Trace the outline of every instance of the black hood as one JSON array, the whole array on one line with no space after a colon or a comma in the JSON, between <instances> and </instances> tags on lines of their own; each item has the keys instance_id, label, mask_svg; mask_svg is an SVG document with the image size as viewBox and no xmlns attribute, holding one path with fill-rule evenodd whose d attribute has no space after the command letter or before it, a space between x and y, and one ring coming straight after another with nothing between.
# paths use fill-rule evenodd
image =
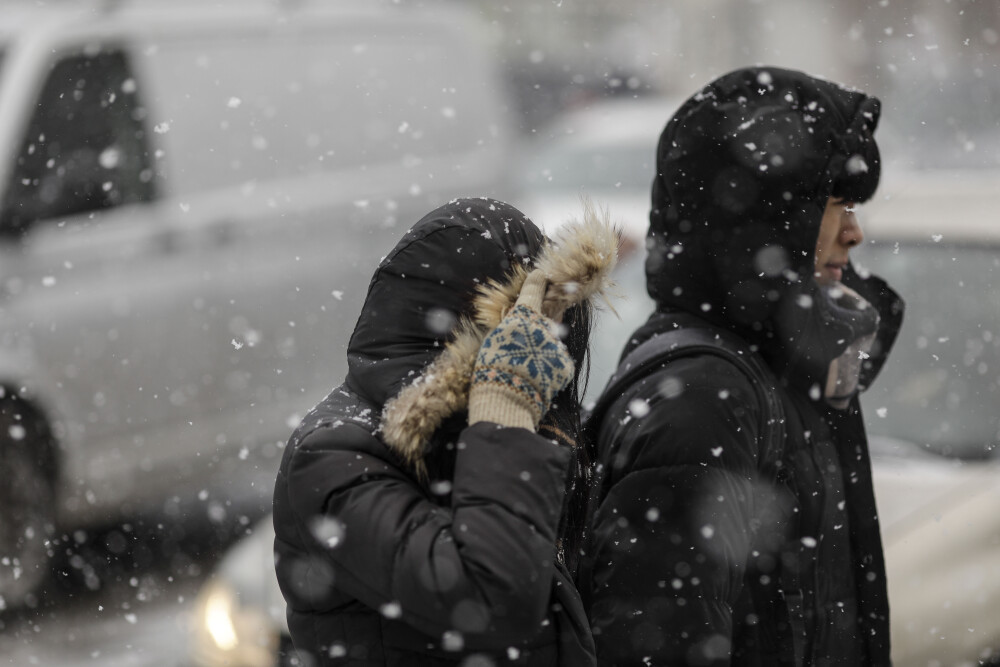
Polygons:
<instances>
[{"instance_id":1,"label":"black hood","mask_svg":"<svg viewBox=\"0 0 1000 667\"><path fill-rule=\"evenodd\" d=\"M735 331L785 366L807 355L819 373L856 335L850 322L837 320L836 306L815 314L832 341L819 352L786 349L796 333L779 325L792 304L817 303L824 298L812 277L816 243L826 203L831 195L862 203L873 196L880 177L880 156L873 135L879 119L880 103L876 98L797 71L755 66L731 72L710 83L684 103L663 130L657 149L657 173L653 184L646 268L648 290L661 312L686 312Z\"/></svg>"},{"instance_id":2,"label":"black hood","mask_svg":"<svg viewBox=\"0 0 1000 667\"><path fill-rule=\"evenodd\" d=\"M811 277L816 241L826 201L836 189L856 202L870 199L879 181L880 159L872 134L879 120L879 100L796 71L761 67L737 70L714 81L684 103L664 129L657 150L657 174L653 185L647 268L649 293L658 304L692 312L731 326L757 329L770 318L779 295L787 286Z\"/></svg>"},{"instance_id":3,"label":"black hood","mask_svg":"<svg viewBox=\"0 0 1000 667\"><path fill-rule=\"evenodd\" d=\"M476 288L490 280L502 280L515 264L528 264L541 251L544 236L523 213L506 203L486 198L457 199L427 214L410 229L380 264L371 281L362 311L348 346L348 386L371 403L381 405L398 393L402 385L440 353L459 317L470 313Z\"/></svg>"}]
</instances>

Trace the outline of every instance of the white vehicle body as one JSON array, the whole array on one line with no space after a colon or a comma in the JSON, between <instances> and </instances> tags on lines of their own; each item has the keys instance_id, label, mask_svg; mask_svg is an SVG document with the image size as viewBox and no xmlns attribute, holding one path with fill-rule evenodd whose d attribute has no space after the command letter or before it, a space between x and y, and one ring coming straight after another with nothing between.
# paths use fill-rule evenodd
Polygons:
<instances>
[{"instance_id":1,"label":"white vehicle body","mask_svg":"<svg viewBox=\"0 0 1000 667\"><path fill-rule=\"evenodd\" d=\"M1000 665L1000 516L995 509L1000 505L1000 304L1000 172L980 171L886 173L876 198L859 208L867 242L855 252L855 262L886 278L908 303L903 327L884 371L863 399L874 458L873 472L886 561L894 665Z\"/></svg>"},{"instance_id":2,"label":"white vehicle body","mask_svg":"<svg viewBox=\"0 0 1000 667\"><path fill-rule=\"evenodd\" d=\"M427 211L456 196L502 195L510 137L498 80L484 45L490 40L465 14L360 2L137 2L7 3L0 14L0 409L7 405L0 451L24 454L25 421L43 420L49 436L29 445L37 461L0 462L3 477L15 470L48 477L7 503L41 495L52 505L38 531L6 505L0 511L14 535L0 535L0 596L15 604L39 569L24 544L57 537L61 529L98 523L139 511L168 511L203 491L268 499L278 453L295 417L343 379L344 351L374 266L404 231Z\"/></svg>"},{"instance_id":3,"label":"white vehicle body","mask_svg":"<svg viewBox=\"0 0 1000 667\"><path fill-rule=\"evenodd\" d=\"M541 129L531 143L522 147L521 167L518 171L518 204L547 232L582 215L584 198L608 213L611 219L623 231L623 243L620 249L621 276L631 276L628 265L643 261L650 202L650 190L654 174L657 142L663 127L680 105L680 100L656 96L602 101L568 112ZM584 404L593 401L617 366L618 355L628 332L622 329L652 313L653 303L642 284L635 290L630 282L628 288L618 290L623 298L613 300L614 312L607 308L598 314L593 333L590 378L584 398Z\"/></svg>"}]
</instances>

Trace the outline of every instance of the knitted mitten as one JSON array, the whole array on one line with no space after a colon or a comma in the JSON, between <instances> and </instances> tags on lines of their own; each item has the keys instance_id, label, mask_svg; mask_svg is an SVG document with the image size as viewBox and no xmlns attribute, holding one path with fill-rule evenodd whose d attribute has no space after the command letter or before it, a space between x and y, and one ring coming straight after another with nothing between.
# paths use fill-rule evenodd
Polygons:
<instances>
[{"instance_id":1,"label":"knitted mitten","mask_svg":"<svg viewBox=\"0 0 1000 667\"><path fill-rule=\"evenodd\" d=\"M525 280L516 304L500 323L483 341L475 363L468 402L469 424L487 421L510 427L519 427L535 430L556 394L569 384L574 374L574 363L565 346L553 332L554 322L540 313L546 287L546 278L536 269Z\"/></svg>"}]
</instances>

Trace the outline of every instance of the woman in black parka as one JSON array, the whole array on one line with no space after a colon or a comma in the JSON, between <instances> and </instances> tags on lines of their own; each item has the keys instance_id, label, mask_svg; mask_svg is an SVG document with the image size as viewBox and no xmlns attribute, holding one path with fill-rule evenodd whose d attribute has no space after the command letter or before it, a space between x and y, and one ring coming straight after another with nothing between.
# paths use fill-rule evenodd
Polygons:
<instances>
[{"instance_id":1,"label":"woman in black parka","mask_svg":"<svg viewBox=\"0 0 1000 667\"><path fill-rule=\"evenodd\" d=\"M273 494L276 566L294 647L309 665L589 665L594 660L590 631L563 555L579 529L585 467L582 448L574 447L578 431L577 385L589 335L589 297L600 292L615 255L615 236L605 224L582 224L573 238L557 247L548 245L537 227L515 208L493 199L458 199L431 212L410 229L377 269L348 349L348 378L306 416L288 442ZM561 320L566 343L559 340L552 320Z\"/></svg>"}]
</instances>

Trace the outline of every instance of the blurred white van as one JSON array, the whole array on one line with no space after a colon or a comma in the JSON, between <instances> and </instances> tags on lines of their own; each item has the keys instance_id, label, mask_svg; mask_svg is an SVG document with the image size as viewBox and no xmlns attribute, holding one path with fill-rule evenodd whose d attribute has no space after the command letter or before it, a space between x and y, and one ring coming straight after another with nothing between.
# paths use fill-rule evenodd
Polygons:
<instances>
[{"instance_id":1,"label":"blurred white van","mask_svg":"<svg viewBox=\"0 0 1000 667\"><path fill-rule=\"evenodd\" d=\"M423 213L457 195L503 195L510 139L504 100L481 27L464 14L377 2L176 1L6 3L0 15L0 480L0 609L28 601L48 570L46 561L74 529L149 510L176 517L189 500L217 514L238 494L269 500L278 451L300 412L342 380L344 349L378 257Z\"/></svg>"}]
</instances>

